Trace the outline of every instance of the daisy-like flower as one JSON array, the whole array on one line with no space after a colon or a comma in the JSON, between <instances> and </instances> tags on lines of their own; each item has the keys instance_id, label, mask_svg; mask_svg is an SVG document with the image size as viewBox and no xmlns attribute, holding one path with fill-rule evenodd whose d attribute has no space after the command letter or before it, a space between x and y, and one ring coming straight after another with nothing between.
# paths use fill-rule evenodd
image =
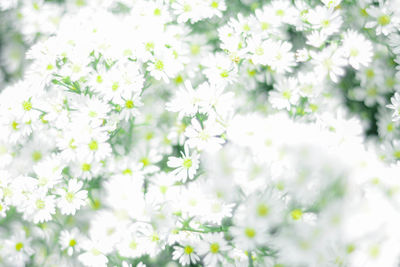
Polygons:
<instances>
[{"instance_id":1,"label":"daisy-like flower","mask_svg":"<svg viewBox=\"0 0 400 267\"><path fill-rule=\"evenodd\" d=\"M211 117L206 120L208 121L203 122L204 127L202 127L197 119L193 118L190 126L186 128L185 135L189 138L187 144L192 148L196 148L199 150L205 150L214 151L218 150L225 141L219 137L224 131L223 127L213 119Z\"/></svg>"},{"instance_id":2,"label":"daisy-like flower","mask_svg":"<svg viewBox=\"0 0 400 267\"><path fill-rule=\"evenodd\" d=\"M138 116L140 113L138 109L138 107L144 106L143 105L143 101L142 103L140 93L136 93L130 97L125 98L123 97L122 111L121 111L120 115L121 119L127 120L132 117Z\"/></svg>"},{"instance_id":3,"label":"daisy-like flower","mask_svg":"<svg viewBox=\"0 0 400 267\"><path fill-rule=\"evenodd\" d=\"M223 254L231 249L227 242L224 238L222 233L210 233L205 235L204 235L203 239L198 248L199 255L205 256L203 260L206 266L218 266L218 263L221 263L225 261Z\"/></svg>"},{"instance_id":4,"label":"daisy-like flower","mask_svg":"<svg viewBox=\"0 0 400 267\"><path fill-rule=\"evenodd\" d=\"M59 239L59 243L61 247L62 250L67 250L68 256L72 256L74 252L79 252L81 248L80 246L81 240L81 235L79 230L76 227L70 230L71 231L65 230L61 231Z\"/></svg>"},{"instance_id":5,"label":"daisy-like flower","mask_svg":"<svg viewBox=\"0 0 400 267\"><path fill-rule=\"evenodd\" d=\"M376 28L377 35L383 34L384 35L388 35L393 32L395 32L400 22L400 18L396 12L398 12L398 7L394 5L397 5L396 1L392 3L388 1L383 4L380 0L380 6L375 6L371 5L366 11L373 19L365 24L365 28Z\"/></svg>"},{"instance_id":6,"label":"daisy-like flower","mask_svg":"<svg viewBox=\"0 0 400 267\"><path fill-rule=\"evenodd\" d=\"M109 135L103 130L99 128L95 128L97 130L89 131L82 136L82 143L78 147L77 153L87 158L89 161L94 160L98 161L102 160L111 154L111 147L107 140L109 139Z\"/></svg>"},{"instance_id":7,"label":"daisy-like flower","mask_svg":"<svg viewBox=\"0 0 400 267\"><path fill-rule=\"evenodd\" d=\"M199 106L200 99L197 91L193 89L191 82L188 80L184 82L185 88L180 88L175 97L169 102L168 102L166 106L167 110L174 112L179 112L178 117L182 118L185 116L192 116L196 114L198 110Z\"/></svg>"},{"instance_id":8,"label":"daisy-like flower","mask_svg":"<svg viewBox=\"0 0 400 267\"><path fill-rule=\"evenodd\" d=\"M337 49L335 45L331 45L323 50L319 53L312 52L312 62L315 66L315 72L320 74L322 76L328 75L335 84L339 81L339 77L345 74L344 66L345 68L347 61L344 56L343 50Z\"/></svg>"},{"instance_id":9,"label":"daisy-like flower","mask_svg":"<svg viewBox=\"0 0 400 267\"><path fill-rule=\"evenodd\" d=\"M251 250L255 248L260 245L264 244L266 242L265 235L266 235L265 230L265 225L259 225L255 223L250 221L248 217L245 219L240 221L238 225L230 228L230 232L231 232L234 238L236 244L241 248L247 250Z\"/></svg>"},{"instance_id":10,"label":"daisy-like flower","mask_svg":"<svg viewBox=\"0 0 400 267\"><path fill-rule=\"evenodd\" d=\"M93 127L97 127L103 124L103 119L107 118L107 114L110 110L110 108L108 104L101 100L95 97L90 98L86 97L87 98L83 99L83 103L79 103L79 108L76 108L81 110L81 114L86 114L85 118L89 121L89 124Z\"/></svg>"},{"instance_id":11,"label":"daisy-like flower","mask_svg":"<svg viewBox=\"0 0 400 267\"><path fill-rule=\"evenodd\" d=\"M149 64L147 69L154 78L158 80L162 79L165 83L169 83L169 79L176 77L177 73L182 70L183 66L177 59L177 52L173 53L170 49L164 48L166 49L162 49L157 53Z\"/></svg>"},{"instance_id":12,"label":"daisy-like flower","mask_svg":"<svg viewBox=\"0 0 400 267\"><path fill-rule=\"evenodd\" d=\"M108 245L103 243L105 242L101 240L95 240L87 239L89 240L84 240L82 243L82 248L85 252L83 253L78 256L78 260L84 264L85 266L96 267L106 267L108 262L108 258L104 255L109 252Z\"/></svg>"},{"instance_id":13,"label":"daisy-like flower","mask_svg":"<svg viewBox=\"0 0 400 267\"><path fill-rule=\"evenodd\" d=\"M296 105L299 100L300 97L299 92L299 87L297 79L293 77L291 77L284 80L280 80L273 91L270 92L269 97L271 104L276 108L281 109L285 109L290 110L291 106L292 105Z\"/></svg>"},{"instance_id":14,"label":"daisy-like flower","mask_svg":"<svg viewBox=\"0 0 400 267\"><path fill-rule=\"evenodd\" d=\"M179 263L183 265L184 266L197 263L200 259L195 250L196 249L195 245L196 244L192 241L181 242L181 246L173 246L174 250L172 254L173 261L174 260L179 260Z\"/></svg>"},{"instance_id":15,"label":"daisy-like flower","mask_svg":"<svg viewBox=\"0 0 400 267\"><path fill-rule=\"evenodd\" d=\"M357 70L360 69L360 65L365 67L368 66L372 59L373 54L373 50L372 43L368 40L366 40L364 36L358 33L353 30L348 30L344 35L343 42L343 46L345 57L347 57L350 65Z\"/></svg>"},{"instance_id":16,"label":"daisy-like flower","mask_svg":"<svg viewBox=\"0 0 400 267\"><path fill-rule=\"evenodd\" d=\"M392 115L392 119L393 121L397 121L400 120L400 95L397 91L391 99L391 104L387 105L386 106L386 107L394 110L393 114Z\"/></svg>"},{"instance_id":17,"label":"daisy-like flower","mask_svg":"<svg viewBox=\"0 0 400 267\"><path fill-rule=\"evenodd\" d=\"M320 0L329 8L337 7L342 1L343 0Z\"/></svg>"},{"instance_id":18,"label":"daisy-like flower","mask_svg":"<svg viewBox=\"0 0 400 267\"><path fill-rule=\"evenodd\" d=\"M5 256L9 263L13 266L25 266L31 255L35 252L32 248L30 244L32 237L26 238L25 231L21 228L9 239L5 240L3 254L5 251Z\"/></svg>"},{"instance_id":19,"label":"daisy-like flower","mask_svg":"<svg viewBox=\"0 0 400 267\"><path fill-rule=\"evenodd\" d=\"M343 21L340 15L339 11L329 8L322 6L318 6L314 9L310 11L307 17L309 22L312 24L314 29L318 29L319 30L328 36L339 31L340 27L341 26Z\"/></svg>"},{"instance_id":20,"label":"daisy-like flower","mask_svg":"<svg viewBox=\"0 0 400 267\"><path fill-rule=\"evenodd\" d=\"M78 183L77 179L71 179L68 183L68 188L59 188L56 193L61 197L58 199L57 206L59 207L62 214L70 215L74 215L76 211L82 206L84 206L86 201L88 192L85 190L81 190L84 182L80 181Z\"/></svg>"},{"instance_id":21,"label":"daisy-like flower","mask_svg":"<svg viewBox=\"0 0 400 267\"><path fill-rule=\"evenodd\" d=\"M278 41L276 42L269 42L265 50L268 51L268 58L267 63L271 68L273 70L280 74L287 72L291 72L293 67L296 65L295 60L295 53L291 52L292 44L288 42L282 41Z\"/></svg>"},{"instance_id":22,"label":"daisy-like flower","mask_svg":"<svg viewBox=\"0 0 400 267\"><path fill-rule=\"evenodd\" d=\"M35 223L39 223L51 220L52 218L52 214L55 214L55 195L47 195L40 191L32 192L32 194L27 202L27 206L24 210L24 218L32 220Z\"/></svg>"},{"instance_id":23,"label":"daisy-like flower","mask_svg":"<svg viewBox=\"0 0 400 267\"><path fill-rule=\"evenodd\" d=\"M169 157L168 160L167 165L172 168L176 168L175 169L172 173L179 181L186 182L187 179L193 179L194 175L195 175L197 170L199 167L199 156L197 152L195 150L190 156L189 148L188 144L185 144L184 148L184 152L181 151L181 153L182 157L178 158L179 157Z\"/></svg>"},{"instance_id":24,"label":"daisy-like flower","mask_svg":"<svg viewBox=\"0 0 400 267\"><path fill-rule=\"evenodd\" d=\"M237 71L233 61L229 57L221 53L217 53L219 54L213 55L208 57L203 60L202 64L206 68L204 68L203 72L211 83L221 85L232 84L236 79L237 75Z\"/></svg>"},{"instance_id":25,"label":"daisy-like flower","mask_svg":"<svg viewBox=\"0 0 400 267\"><path fill-rule=\"evenodd\" d=\"M201 12L200 14L199 11L200 1L196 0L178 0L174 2L171 6L174 10L174 13L178 16L177 21L179 23L183 23L189 20L193 23L199 20L201 16Z\"/></svg>"},{"instance_id":26,"label":"daisy-like flower","mask_svg":"<svg viewBox=\"0 0 400 267\"><path fill-rule=\"evenodd\" d=\"M41 188L47 189L52 188L60 182L62 177L62 171L64 167L57 158L50 158L35 165L33 168L37 176L38 180L38 186L43 187Z\"/></svg>"}]
</instances>

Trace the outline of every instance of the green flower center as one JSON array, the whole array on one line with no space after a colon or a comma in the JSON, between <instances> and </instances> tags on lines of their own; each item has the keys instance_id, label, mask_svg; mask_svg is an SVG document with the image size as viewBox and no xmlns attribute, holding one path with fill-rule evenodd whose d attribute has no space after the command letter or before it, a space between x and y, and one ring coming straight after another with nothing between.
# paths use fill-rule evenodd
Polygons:
<instances>
[{"instance_id":1,"label":"green flower center","mask_svg":"<svg viewBox=\"0 0 400 267\"><path fill-rule=\"evenodd\" d=\"M264 49L262 47L258 47L257 49L256 47L255 54L258 55L263 55L264 53Z\"/></svg>"},{"instance_id":2,"label":"green flower center","mask_svg":"<svg viewBox=\"0 0 400 267\"><path fill-rule=\"evenodd\" d=\"M162 71L164 68L164 64L161 60L157 60L154 65L156 70Z\"/></svg>"},{"instance_id":3,"label":"green flower center","mask_svg":"<svg viewBox=\"0 0 400 267\"><path fill-rule=\"evenodd\" d=\"M135 250L137 247L137 242L135 242L134 240L130 242L129 247L133 250Z\"/></svg>"},{"instance_id":4,"label":"green flower center","mask_svg":"<svg viewBox=\"0 0 400 267\"><path fill-rule=\"evenodd\" d=\"M143 165L144 167L150 165L151 161L150 163L150 160L146 157L142 158L140 161Z\"/></svg>"},{"instance_id":5,"label":"green flower center","mask_svg":"<svg viewBox=\"0 0 400 267\"><path fill-rule=\"evenodd\" d=\"M266 22L261 22L261 28L262 30L266 30L270 28L270 24Z\"/></svg>"},{"instance_id":6,"label":"green flower center","mask_svg":"<svg viewBox=\"0 0 400 267\"><path fill-rule=\"evenodd\" d=\"M36 201L36 207L39 209L44 209L45 207L45 202L44 201L39 199L39 200Z\"/></svg>"},{"instance_id":7,"label":"green flower center","mask_svg":"<svg viewBox=\"0 0 400 267\"><path fill-rule=\"evenodd\" d=\"M183 11L185 12L189 12L193 9L192 8L189 4L185 4L183 7Z\"/></svg>"},{"instance_id":8,"label":"green flower center","mask_svg":"<svg viewBox=\"0 0 400 267\"><path fill-rule=\"evenodd\" d=\"M24 101L22 105L24 110L26 111L30 111L32 108L32 103L31 105L30 101Z\"/></svg>"},{"instance_id":9,"label":"green flower center","mask_svg":"<svg viewBox=\"0 0 400 267\"><path fill-rule=\"evenodd\" d=\"M91 253L95 256L97 256L101 254L102 253L98 250L94 248L91 250Z\"/></svg>"},{"instance_id":10,"label":"green flower center","mask_svg":"<svg viewBox=\"0 0 400 267\"><path fill-rule=\"evenodd\" d=\"M285 15L285 14L284 10L280 9L276 11L276 15L281 17Z\"/></svg>"},{"instance_id":11,"label":"green flower center","mask_svg":"<svg viewBox=\"0 0 400 267\"><path fill-rule=\"evenodd\" d=\"M119 86L119 83L118 82L114 82L112 85L112 91L114 91L118 90Z\"/></svg>"},{"instance_id":12,"label":"green flower center","mask_svg":"<svg viewBox=\"0 0 400 267\"><path fill-rule=\"evenodd\" d=\"M42 153L39 151L34 151L32 154L32 160L35 162L37 162L42 159Z\"/></svg>"},{"instance_id":13,"label":"green flower center","mask_svg":"<svg viewBox=\"0 0 400 267\"><path fill-rule=\"evenodd\" d=\"M66 200L71 203L74 199L74 193L68 192L66 195Z\"/></svg>"},{"instance_id":14,"label":"green flower center","mask_svg":"<svg viewBox=\"0 0 400 267\"><path fill-rule=\"evenodd\" d=\"M222 78L227 78L229 75L228 71L225 70L221 72L220 75Z\"/></svg>"},{"instance_id":15,"label":"green flower center","mask_svg":"<svg viewBox=\"0 0 400 267\"><path fill-rule=\"evenodd\" d=\"M102 83L103 81L102 77L99 75L98 75L96 79L97 84L98 83Z\"/></svg>"}]
</instances>

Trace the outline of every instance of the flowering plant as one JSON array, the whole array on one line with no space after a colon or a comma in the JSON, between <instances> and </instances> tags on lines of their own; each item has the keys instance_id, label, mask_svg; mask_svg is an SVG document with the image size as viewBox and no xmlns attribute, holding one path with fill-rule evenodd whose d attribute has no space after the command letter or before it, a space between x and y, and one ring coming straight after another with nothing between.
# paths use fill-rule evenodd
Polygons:
<instances>
[{"instance_id":1,"label":"flowering plant","mask_svg":"<svg viewBox=\"0 0 400 267\"><path fill-rule=\"evenodd\" d=\"M80 0L76 1L2 0L0 16L20 39L16 41L0 38L2 92L0 99L0 266L268 266L272 267L335 266L340 267L399 266L400 247L399 174L400 146L400 2L396 0L293 0L254 1L250 0ZM19 57L14 57L11 52L16 43L20 46Z\"/></svg>"}]
</instances>

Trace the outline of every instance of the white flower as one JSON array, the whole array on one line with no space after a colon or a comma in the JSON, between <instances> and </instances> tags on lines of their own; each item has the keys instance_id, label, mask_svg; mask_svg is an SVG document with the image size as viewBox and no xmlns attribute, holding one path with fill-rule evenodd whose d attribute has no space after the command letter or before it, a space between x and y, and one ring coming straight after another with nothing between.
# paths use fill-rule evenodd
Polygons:
<instances>
[{"instance_id":1,"label":"white flower","mask_svg":"<svg viewBox=\"0 0 400 267\"><path fill-rule=\"evenodd\" d=\"M143 105L143 101L142 103L140 93L137 93L131 96L120 96L123 100L122 106L122 110L120 114L120 118L126 120L128 120L133 117L137 117L140 113L138 109L138 107L144 106Z\"/></svg>"},{"instance_id":2,"label":"white flower","mask_svg":"<svg viewBox=\"0 0 400 267\"><path fill-rule=\"evenodd\" d=\"M311 33L307 35L307 44L315 47L318 48L325 44L326 41L328 37L329 36L322 31L312 31Z\"/></svg>"},{"instance_id":3,"label":"white flower","mask_svg":"<svg viewBox=\"0 0 400 267\"><path fill-rule=\"evenodd\" d=\"M337 49L334 45L328 46L330 47L325 48L319 53L312 52L312 62L315 66L315 72L322 76L329 75L332 81L336 83L339 81L339 77L345 74L344 67L346 66L347 62L344 56L343 50Z\"/></svg>"},{"instance_id":4,"label":"white flower","mask_svg":"<svg viewBox=\"0 0 400 267\"><path fill-rule=\"evenodd\" d=\"M371 43L368 39L367 41L364 36L352 30L348 30L344 35L343 42L343 46L345 57L347 57L350 65L356 69L358 69L362 66L367 67L372 60L373 52L372 53L373 48Z\"/></svg>"},{"instance_id":5,"label":"white flower","mask_svg":"<svg viewBox=\"0 0 400 267\"><path fill-rule=\"evenodd\" d=\"M163 79L164 83L169 83L169 78L174 78L179 71L183 68L183 66L176 57L178 56L176 50L175 53L169 49L163 48L157 53L149 64L147 69L154 78L158 80Z\"/></svg>"},{"instance_id":6,"label":"white flower","mask_svg":"<svg viewBox=\"0 0 400 267\"><path fill-rule=\"evenodd\" d=\"M219 54L212 55L204 59L202 63L205 67L203 72L207 77L210 82L216 84L223 86L227 84L232 84L236 80L237 72L236 67L233 62L229 57L221 53L217 53Z\"/></svg>"},{"instance_id":7,"label":"white flower","mask_svg":"<svg viewBox=\"0 0 400 267\"><path fill-rule=\"evenodd\" d=\"M195 147L199 150L206 150L215 151L219 149L224 142L223 138L217 137L224 132L224 128L217 122L211 118L204 122L202 127L197 119L193 118L191 121L191 125L186 128L185 135L189 138L187 141L188 145L193 148Z\"/></svg>"},{"instance_id":8,"label":"white flower","mask_svg":"<svg viewBox=\"0 0 400 267\"><path fill-rule=\"evenodd\" d=\"M337 7L342 1L343 0L320 0L329 8Z\"/></svg>"},{"instance_id":9,"label":"white flower","mask_svg":"<svg viewBox=\"0 0 400 267\"><path fill-rule=\"evenodd\" d=\"M175 169L172 173L179 181L186 182L187 179L193 179L196 172L199 167L199 156L195 150L190 156L189 149L189 147L186 143L184 147L184 152L181 151L182 158L181 156L180 158L174 157L169 157L168 160L167 165L172 168L176 168Z\"/></svg>"},{"instance_id":10,"label":"white flower","mask_svg":"<svg viewBox=\"0 0 400 267\"><path fill-rule=\"evenodd\" d=\"M179 263L183 265L184 266L197 263L199 260L200 262L200 257L196 254L195 249L196 248L194 243L189 241L181 242L181 246L173 246L174 250L172 254L173 261L174 260L179 260Z\"/></svg>"},{"instance_id":11,"label":"white flower","mask_svg":"<svg viewBox=\"0 0 400 267\"><path fill-rule=\"evenodd\" d=\"M109 139L109 135L103 129L97 128L81 134L81 142L78 146L77 153L84 157L86 157L88 161L94 160L99 161L104 159L112 153L110 144L106 141Z\"/></svg>"},{"instance_id":12,"label":"white flower","mask_svg":"<svg viewBox=\"0 0 400 267\"><path fill-rule=\"evenodd\" d=\"M108 259L105 255L108 251L108 249L106 249L107 245L101 240L93 240L89 239L82 242L82 248L85 252L81 254L78 256L78 260L84 264L85 266L96 267L107 267Z\"/></svg>"},{"instance_id":13,"label":"white flower","mask_svg":"<svg viewBox=\"0 0 400 267\"><path fill-rule=\"evenodd\" d=\"M31 255L35 253L31 246L32 237L27 238L25 234L24 229L18 227L16 233L9 239L5 240L4 245L3 252L5 257L9 263L13 266L25 266L29 259Z\"/></svg>"},{"instance_id":14,"label":"white flower","mask_svg":"<svg viewBox=\"0 0 400 267\"><path fill-rule=\"evenodd\" d=\"M38 182L38 186L43 187L41 188L47 189L52 188L59 183L60 183L62 176L62 171L64 167L62 163L56 158L49 158L35 165L33 168L37 176Z\"/></svg>"},{"instance_id":15,"label":"white flower","mask_svg":"<svg viewBox=\"0 0 400 267\"><path fill-rule=\"evenodd\" d=\"M388 1L384 3L381 0L379 7L371 5L367 10L368 15L370 15L374 20L366 23L365 26L367 28L375 28L376 26L376 31L377 35L384 34L382 35L387 35L395 31L398 26L400 22L400 18L396 12L398 12L398 8L396 5L396 1L392 3Z\"/></svg>"},{"instance_id":16,"label":"white flower","mask_svg":"<svg viewBox=\"0 0 400 267\"><path fill-rule=\"evenodd\" d=\"M325 6L318 6L314 9L310 10L310 11L307 17L308 21L312 24L314 29L318 29L319 30L328 36L339 31L341 24L342 26L342 21L343 21L338 10L333 9L324 7Z\"/></svg>"},{"instance_id":17,"label":"white flower","mask_svg":"<svg viewBox=\"0 0 400 267\"><path fill-rule=\"evenodd\" d=\"M228 252L231 249L227 242L224 238L222 233L210 233L205 235L204 235L203 239L199 246L198 251L200 255L204 256L203 262L207 266L218 266L218 263L223 263L225 260L224 253Z\"/></svg>"},{"instance_id":18,"label":"white flower","mask_svg":"<svg viewBox=\"0 0 400 267\"><path fill-rule=\"evenodd\" d=\"M273 107L280 109L285 109L290 110L291 105L296 105L300 97L299 92L299 88L297 79L293 77L288 78L280 80L275 86L275 90L271 91L269 95L269 99Z\"/></svg>"},{"instance_id":19,"label":"white flower","mask_svg":"<svg viewBox=\"0 0 400 267\"><path fill-rule=\"evenodd\" d=\"M52 218L52 214L55 214L55 195L47 195L39 190L38 192L32 192L32 194L27 201L27 204L24 210L24 214L23 215L25 219L31 220L35 223L39 223L51 220Z\"/></svg>"},{"instance_id":20,"label":"white flower","mask_svg":"<svg viewBox=\"0 0 400 267\"><path fill-rule=\"evenodd\" d=\"M288 42L282 41L278 41L276 42L269 42L267 48L266 46L265 51L268 51L268 58L267 63L271 68L273 70L280 74L287 72L291 72L293 67L296 65L295 58L295 53L291 52L292 44Z\"/></svg>"},{"instance_id":21,"label":"white flower","mask_svg":"<svg viewBox=\"0 0 400 267\"><path fill-rule=\"evenodd\" d=\"M171 6L174 10L174 14L178 15L177 22L179 23L183 23L189 20L193 23L201 19L201 10L199 10L199 9L201 2L198 0L176 0Z\"/></svg>"},{"instance_id":22,"label":"white flower","mask_svg":"<svg viewBox=\"0 0 400 267\"><path fill-rule=\"evenodd\" d=\"M391 104L385 106L387 107L394 110L392 117L393 122L394 121L396 121L400 120L400 95L397 91L391 99Z\"/></svg>"},{"instance_id":23,"label":"white flower","mask_svg":"<svg viewBox=\"0 0 400 267\"><path fill-rule=\"evenodd\" d=\"M61 213L63 214L70 215L68 214L74 215L76 211L82 206L84 206L87 199L87 190L81 190L84 182L80 181L78 183L77 179L71 179L68 183L68 187L64 189L65 188L58 188L57 193L60 197L58 200L57 205L60 209Z\"/></svg>"},{"instance_id":24,"label":"white flower","mask_svg":"<svg viewBox=\"0 0 400 267\"><path fill-rule=\"evenodd\" d=\"M79 231L78 228L74 228L70 230L72 231L65 230L61 231L59 239L59 242L62 250L67 250L68 255L71 256L75 252L79 252L81 248L80 246L81 240L81 236Z\"/></svg>"},{"instance_id":25,"label":"white flower","mask_svg":"<svg viewBox=\"0 0 400 267\"><path fill-rule=\"evenodd\" d=\"M185 116L193 116L197 113L200 99L197 91L193 89L191 82L188 80L184 82L185 88L180 88L175 97L169 102L168 102L166 106L167 110L174 112L179 112L178 118L182 118Z\"/></svg>"},{"instance_id":26,"label":"white flower","mask_svg":"<svg viewBox=\"0 0 400 267\"><path fill-rule=\"evenodd\" d=\"M246 218L246 219L240 222L240 225L234 226L229 229L234 238L235 244L239 247L245 250L252 250L261 245L266 243L267 241L265 237L266 235L265 230L265 226L261 226L251 221Z\"/></svg>"}]
</instances>

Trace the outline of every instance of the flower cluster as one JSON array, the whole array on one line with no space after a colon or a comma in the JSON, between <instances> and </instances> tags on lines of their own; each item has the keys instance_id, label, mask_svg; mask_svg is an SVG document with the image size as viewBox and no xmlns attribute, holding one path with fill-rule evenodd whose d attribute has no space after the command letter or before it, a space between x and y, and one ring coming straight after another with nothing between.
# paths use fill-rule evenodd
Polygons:
<instances>
[{"instance_id":1,"label":"flower cluster","mask_svg":"<svg viewBox=\"0 0 400 267\"><path fill-rule=\"evenodd\" d=\"M400 136L400 4L399 0L361 1L339 0L279 0L265 1L239 0L105 0L91 1L1 0L0 17L10 29L14 18L19 18L14 32L22 36L22 41L7 40L0 34L1 71L4 88L0 94L0 265L5 266L240 266L301 267L305 266L398 267L400 253L399 206ZM18 58L11 53L16 42L20 47Z\"/></svg>"}]
</instances>

